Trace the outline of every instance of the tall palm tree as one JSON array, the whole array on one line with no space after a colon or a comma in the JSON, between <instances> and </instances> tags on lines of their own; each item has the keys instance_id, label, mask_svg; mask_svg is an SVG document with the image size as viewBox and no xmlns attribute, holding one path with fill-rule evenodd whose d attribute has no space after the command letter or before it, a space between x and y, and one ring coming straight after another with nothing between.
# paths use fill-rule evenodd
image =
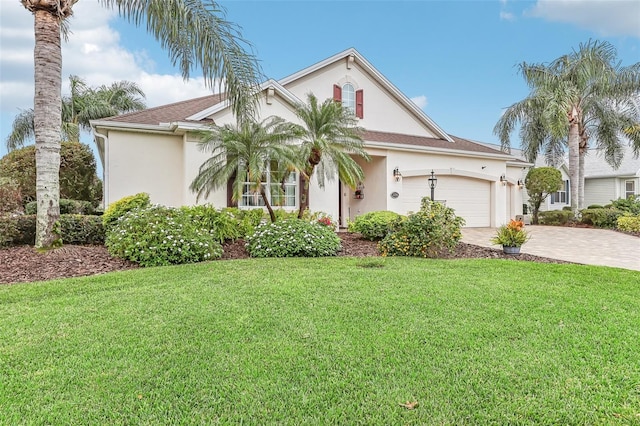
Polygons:
<instances>
[{"instance_id":1,"label":"tall palm tree","mask_svg":"<svg viewBox=\"0 0 640 426\"><path fill-rule=\"evenodd\" d=\"M319 186L324 187L325 179L331 180L337 175L342 182L353 188L365 178L361 167L356 162L350 154L358 155L369 161L369 157L364 148L362 136L363 129L357 126L357 119L351 110L345 108L339 103L327 98L321 105L315 95L308 94L307 103L297 105L295 109L297 117L304 123L300 127L300 157L306 162L301 170L302 182L302 193L298 216L301 219L309 203L309 183L315 171Z\"/></svg>"},{"instance_id":2,"label":"tall palm tree","mask_svg":"<svg viewBox=\"0 0 640 426\"><path fill-rule=\"evenodd\" d=\"M127 81L114 82L109 86L104 85L97 88L89 88L81 78L71 75L70 80L71 94L62 98L62 108L61 141L80 142L80 130L90 131L90 120L103 118L129 112L145 109L145 104L141 98L145 97L144 92L134 83ZM5 142L9 152L22 146L35 135L34 109L28 109L21 112L14 120L12 124L12 131Z\"/></svg>"},{"instance_id":3,"label":"tall palm tree","mask_svg":"<svg viewBox=\"0 0 640 426\"><path fill-rule=\"evenodd\" d=\"M277 184L267 188L264 183L266 175L274 173L274 180L285 179L288 173L295 169L299 160L291 142L299 136L298 127L278 117L271 117L259 122L244 121L236 125L227 124L221 127L215 127L210 131L202 132L199 149L212 155L200 166L198 174L191 184L190 189L197 193L197 200L202 196L207 197L212 190L227 186L229 180L233 180L232 200L237 201L245 194L247 181L251 192L260 196L269 213L272 222L277 221L269 195L276 199Z\"/></svg>"},{"instance_id":4,"label":"tall palm tree","mask_svg":"<svg viewBox=\"0 0 640 426\"><path fill-rule=\"evenodd\" d=\"M256 107L255 95L260 73L256 58L244 48L248 45L241 37L238 28L226 20L224 11L213 0L99 0L102 5L117 9L119 14L138 25L144 24L168 52L174 65L179 65L184 78L188 78L193 68L201 68L207 84L211 86L224 84L226 96L239 119L243 120L252 115ZM23 6L34 15L34 30L35 36L34 59L35 94L34 99L34 125L36 145L37 191L38 209L36 231L36 247L51 247L60 240L53 228L59 216L59 190L58 173L60 161L61 105L61 71L62 67L61 34L67 35L66 20L72 15L74 4L79 0L20 0Z\"/></svg>"},{"instance_id":5,"label":"tall palm tree","mask_svg":"<svg viewBox=\"0 0 640 426\"><path fill-rule=\"evenodd\" d=\"M549 64L520 64L519 69L531 90L528 97L508 108L493 130L500 137L503 148L509 148L509 135L517 123L521 124L522 143L531 160L535 160L535 153L543 149L557 154L565 140L569 151L569 167L571 187L571 208L575 215L584 203L584 160L591 138L595 137L597 147L603 149L605 161L617 168L622 160L624 143L631 143L636 156L640 151L640 132L630 131L640 124L640 115L634 99L640 91L640 62L624 68L619 65L615 48L607 42L589 41L570 54L562 56Z\"/></svg>"}]
</instances>

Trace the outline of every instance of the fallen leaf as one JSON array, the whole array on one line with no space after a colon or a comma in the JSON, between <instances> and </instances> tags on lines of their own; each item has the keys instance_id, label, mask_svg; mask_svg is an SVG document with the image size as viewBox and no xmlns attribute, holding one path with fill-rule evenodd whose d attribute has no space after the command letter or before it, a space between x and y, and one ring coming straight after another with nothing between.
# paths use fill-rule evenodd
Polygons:
<instances>
[{"instance_id":1,"label":"fallen leaf","mask_svg":"<svg viewBox=\"0 0 640 426\"><path fill-rule=\"evenodd\" d=\"M405 403L400 403L399 405L409 410L411 410L417 408L419 404L417 401L413 401L413 402L408 401Z\"/></svg>"},{"instance_id":2,"label":"fallen leaf","mask_svg":"<svg viewBox=\"0 0 640 426\"><path fill-rule=\"evenodd\" d=\"M140 394L138 395L137 396L138 399L142 399L143 397L144 396Z\"/></svg>"}]
</instances>

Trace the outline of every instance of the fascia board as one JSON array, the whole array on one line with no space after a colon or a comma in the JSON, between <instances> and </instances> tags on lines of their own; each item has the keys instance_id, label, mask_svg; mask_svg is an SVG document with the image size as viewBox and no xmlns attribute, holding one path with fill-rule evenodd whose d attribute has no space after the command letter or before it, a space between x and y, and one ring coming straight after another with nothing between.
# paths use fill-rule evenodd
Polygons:
<instances>
[{"instance_id":1,"label":"fascia board","mask_svg":"<svg viewBox=\"0 0 640 426\"><path fill-rule=\"evenodd\" d=\"M414 145L402 144L392 144L381 142L369 142L365 140L364 145L367 147L387 149L387 150L416 152L427 153L433 153L463 157L484 158L503 160L509 160L513 158L506 155L457 150L444 148L422 147Z\"/></svg>"}]
</instances>

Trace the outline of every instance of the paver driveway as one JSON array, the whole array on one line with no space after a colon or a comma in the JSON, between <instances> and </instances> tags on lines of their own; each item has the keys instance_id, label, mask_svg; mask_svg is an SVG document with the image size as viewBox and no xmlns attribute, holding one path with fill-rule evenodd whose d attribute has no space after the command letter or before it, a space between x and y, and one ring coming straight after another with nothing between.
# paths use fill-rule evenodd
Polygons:
<instances>
[{"instance_id":1,"label":"paver driveway","mask_svg":"<svg viewBox=\"0 0 640 426\"><path fill-rule=\"evenodd\" d=\"M616 267L640 271L640 238L609 230L535 225L530 225L526 227L532 238L522 246L520 252L578 263L596 265ZM462 228L463 242L482 246L498 248L500 246L493 246L490 240L496 233L496 228Z\"/></svg>"}]
</instances>

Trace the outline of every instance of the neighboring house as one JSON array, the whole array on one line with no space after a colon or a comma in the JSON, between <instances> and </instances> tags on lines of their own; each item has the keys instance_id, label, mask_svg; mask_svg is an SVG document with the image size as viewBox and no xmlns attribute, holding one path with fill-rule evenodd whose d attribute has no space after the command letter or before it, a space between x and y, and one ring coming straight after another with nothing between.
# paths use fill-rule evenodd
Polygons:
<instances>
[{"instance_id":1,"label":"neighboring house","mask_svg":"<svg viewBox=\"0 0 640 426\"><path fill-rule=\"evenodd\" d=\"M524 168L530 165L512 156L478 143L452 136L444 131L354 49L349 49L277 81L271 80L262 83L259 110L261 119L276 115L293 122L298 122L292 106L306 100L306 94L313 92L319 100L333 98L351 108L366 131L363 136L371 161L367 162L357 159L363 168L366 178L356 189L350 189L336 180L320 188L314 179L310 189L310 210L327 212L343 226L351 219L366 212L378 210L391 210L402 214L419 209L421 197L430 195L428 178L433 170L438 180L434 198L445 202L472 227L497 226L522 213L522 191L518 184ZM175 206L196 204L196 196L188 188L207 156L198 149L197 131L213 124L221 125L235 121L223 96L213 95L91 122L104 170L105 205L136 192L149 192L152 202ZM293 210L299 205L299 179L295 178L287 182L285 208ZM227 191L222 189L199 201L219 207L232 205ZM257 198L248 193L238 202L240 209L256 205Z\"/></svg>"},{"instance_id":2,"label":"neighboring house","mask_svg":"<svg viewBox=\"0 0 640 426\"><path fill-rule=\"evenodd\" d=\"M604 159L600 150L594 149L590 150L585 158L585 207L595 204L600 205L605 205L617 199L640 194L640 158L634 158L631 147L627 146L625 149L624 157L619 168L615 169L608 165Z\"/></svg>"}]
</instances>

